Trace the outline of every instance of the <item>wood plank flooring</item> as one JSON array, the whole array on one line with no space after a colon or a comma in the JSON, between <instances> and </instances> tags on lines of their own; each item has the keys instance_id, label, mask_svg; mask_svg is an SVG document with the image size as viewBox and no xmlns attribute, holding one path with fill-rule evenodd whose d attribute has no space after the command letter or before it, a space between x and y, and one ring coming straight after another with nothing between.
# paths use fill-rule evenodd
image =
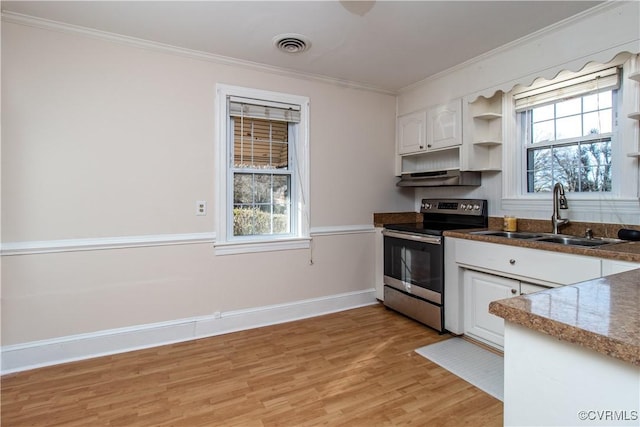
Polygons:
<instances>
[{"instance_id":1,"label":"wood plank flooring","mask_svg":"<svg viewBox=\"0 0 640 427\"><path fill-rule=\"evenodd\" d=\"M503 403L413 352L416 348L448 338L378 305L303 320L204 339L49 367L3 376L1 387L1 426L6 427L39 426L305 426L502 426Z\"/></svg>"}]
</instances>

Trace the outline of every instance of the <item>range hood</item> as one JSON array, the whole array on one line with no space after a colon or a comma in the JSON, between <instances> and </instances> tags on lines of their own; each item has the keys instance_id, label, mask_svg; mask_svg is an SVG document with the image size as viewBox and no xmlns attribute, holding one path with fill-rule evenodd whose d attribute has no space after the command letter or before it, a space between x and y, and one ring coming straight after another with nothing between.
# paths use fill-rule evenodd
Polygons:
<instances>
[{"instance_id":1,"label":"range hood","mask_svg":"<svg viewBox=\"0 0 640 427\"><path fill-rule=\"evenodd\" d=\"M481 182L481 172L453 170L443 170L445 171L423 172L402 174L400 180L396 185L400 187L425 187L448 186L480 186Z\"/></svg>"}]
</instances>

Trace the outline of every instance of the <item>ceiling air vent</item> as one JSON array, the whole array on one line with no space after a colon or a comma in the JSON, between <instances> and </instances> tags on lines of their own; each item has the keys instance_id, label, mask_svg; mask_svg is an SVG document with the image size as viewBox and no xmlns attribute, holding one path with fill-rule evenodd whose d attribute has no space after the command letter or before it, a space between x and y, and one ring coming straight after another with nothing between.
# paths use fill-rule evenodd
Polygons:
<instances>
[{"instance_id":1,"label":"ceiling air vent","mask_svg":"<svg viewBox=\"0 0 640 427\"><path fill-rule=\"evenodd\" d=\"M280 50L286 53L292 54L301 53L305 51L309 48L311 44L307 38L299 34L294 34L290 33L288 34L282 34L274 37L273 42L274 46Z\"/></svg>"}]
</instances>

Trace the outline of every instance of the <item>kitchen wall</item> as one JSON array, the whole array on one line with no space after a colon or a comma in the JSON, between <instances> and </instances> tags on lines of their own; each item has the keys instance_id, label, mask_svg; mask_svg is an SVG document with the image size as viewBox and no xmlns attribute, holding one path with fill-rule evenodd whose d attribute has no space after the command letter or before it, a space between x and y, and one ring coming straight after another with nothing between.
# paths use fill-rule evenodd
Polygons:
<instances>
[{"instance_id":1,"label":"kitchen wall","mask_svg":"<svg viewBox=\"0 0 640 427\"><path fill-rule=\"evenodd\" d=\"M490 96L497 90L509 91L516 84L528 85L538 77L553 78L561 70L579 71L590 61L605 63L613 59L620 52L640 53L640 2L611 2L591 11L514 42L404 89L398 98L398 115L406 114L459 97L474 99L479 95ZM512 214L522 217L548 220L551 215L551 197L539 207L524 202L519 210L517 201L504 202L503 184L509 176L499 172L483 172L481 188L470 187L422 188L416 190L414 207L418 209L420 200L425 197L460 197L485 198L489 200L490 215L497 216ZM614 207L603 195L593 202L584 204L589 210L580 208L581 203L570 203L569 217L575 220L608 223L640 224L640 204L636 196ZM626 111L620 119L622 142L625 146L617 161L624 164L625 175L619 178L627 188L632 185L637 196L638 187L638 159L626 157L626 152L638 151L638 123L626 118ZM628 81L627 102L637 109L640 101L640 94L633 92L634 82ZM516 143L513 139L506 138L503 145Z\"/></svg>"},{"instance_id":2,"label":"kitchen wall","mask_svg":"<svg viewBox=\"0 0 640 427\"><path fill-rule=\"evenodd\" d=\"M221 63L206 57L113 38L4 21L2 27L2 348L97 332L206 316L210 322L229 312L277 307L302 301L329 300L335 296L365 295L364 301L374 301L374 251L373 212L413 210L413 194L396 190L394 174L396 96L292 74ZM312 249L216 256L211 242L215 225L214 172L214 99L216 82L310 97L310 196ZM208 215L195 216L195 200L208 201Z\"/></svg>"}]
</instances>

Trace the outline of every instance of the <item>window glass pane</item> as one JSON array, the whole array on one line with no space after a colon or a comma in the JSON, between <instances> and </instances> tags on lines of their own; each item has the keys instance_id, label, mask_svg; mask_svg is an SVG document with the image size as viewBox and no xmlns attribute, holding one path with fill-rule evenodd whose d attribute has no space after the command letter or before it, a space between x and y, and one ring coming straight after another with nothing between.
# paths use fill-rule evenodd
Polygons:
<instances>
[{"instance_id":1,"label":"window glass pane","mask_svg":"<svg viewBox=\"0 0 640 427\"><path fill-rule=\"evenodd\" d=\"M596 110L601 109L611 108L612 104L612 91L607 91L599 93L588 95L583 98L583 111L587 112Z\"/></svg>"},{"instance_id":2,"label":"window glass pane","mask_svg":"<svg viewBox=\"0 0 640 427\"><path fill-rule=\"evenodd\" d=\"M610 133L612 130L612 109L606 109L608 110L597 111L585 114L583 120L583 135L588 135L606 133Z\"/></svg>"},{"instance_id":3,"label":"window glass pane","mask_svg":"<svg viewBox=\"0 0 640 427\"><path fill-rule=\"evenodd\" d=\"M571 138L582 136L582 129L581 116L572 116L563 118L556 120L556 140L562 139Z\"/></svg>"},{"instance_id":4,"label":"window glass pane","mask_svg":"<svg viewBox=\"0 0 640 427\"><path fill-rule=\"evenodd\" d=\"M554 118L554 105L552 104L541 107L533 108L532 113L533 121L536 122L552 119Z\"/></svg>"},{"instance_id":5,"label":"window glass pane","mask_svg":"<svg viewBox=\"0 0 640 427\"><path fill-rule=\"evenodd\" d=\"M290 180L290 176L286 175L273 175L273 197L274 203L289 203Z\"/></svg>"},{"instance_id":6,"label":"window glass pane","mask_svg":"<svg viewBox=\"0 0 640 427\"><path fill-rule=\"evenodd\" d=\"M267 173L234 173L234 236L278 234L288 233L291 231L290 216L290 197L291 175L278 175Z\"/></svg>"},{"instance_id":7,"label":"window glass pane","mask_svg":"<svg viewBox=\"0 0 640 427\"><path fill-rule=\"evenodd\" d=\"M254 226L256 215L256 210L249 206L242 205L234 207L233 212L233 232L235 236L240 236L251 235L255 234L254 231Z\"/></svg>"},{"instance_id":8,"label":"window glass pane","mask_svg":"<svg viewBox=\"0 0 640 427\"><path fill-rule=\"evenodd\" d=\"M578 170L579 149L577 145L570 145L572 146L558 147L553 147L553 153L552 168L555 181L560 182L564 185L566 191L576 191L579 187L579 168Z\"/></svg>"},{"instance_id":9,"label":"window glass pane","mask_svg":"<svg viewBox=\"0 0 640 427\"><path fill-rule=\"evenodd\" d=\"M285 122L250 118L234 117L234 167L241 168L288 168L288 131L289 123Z\"/></svg>"},{"instance_id":10,"label":"window glass pane","mask_svg":"<svg viewBox=\"0 0 640 427\"><path fill-rule=\"evenodd\" d=\"M552 179L552 171L550 166L551 162L551 155L552 151L549 147L542 149L532 149L528 151L528 191L532 192L549 191L553 184Z\"/></svg>"},{"instance_id":11,"label":"window glass pane","mask_svg":"<svg viewBox=\"0 0 640 427\"><path fill-rule=\"evenodd\" d=\"M253 174L234 174L234 204L250 204L254 202L253 195Z\"/></svg>"},{"instance_id":12,"label":"window glass pane","mask_svg":"<svg viewBox=\"0 0 640 427\"><path fill-rule=\"evenodd\" d=\"M554 120L537 123L532 125L533 143L541 142L546 141L555 140L554 133L555 135L554 126Z\"/></svg>"},{"instance_id":13,"label":"window glass pane","mask_svg":"<svg viewBox=\"0 0 640 427\"><path fill-rule=\"evenodd\" d=\"M556 117L563 117L571 115L580 114L581 112L581 98L573 98L556 104Z\"/></svg>"},{"instance_id":14,"label":"window glass pane","mask_svg":"<svg viewBox=\"0 0 640 427\"><path fill-rule=\"evenodd\" d=\"M272 185L271 181L272 175L270 174L255 174L255 203L271 203L271 197Z\"/></svg>"},{"instance_id":15,"label":"window glass pane","mask_svg":"<svg viewBox=\"0 0 640 427\"><path fill-rule=\"evenodd\" d=\"M289 205L281 204L277 204L273 206L273 232L276 234L285 234L290 232L289 211Z\"/></svg>"}]
</instances>

